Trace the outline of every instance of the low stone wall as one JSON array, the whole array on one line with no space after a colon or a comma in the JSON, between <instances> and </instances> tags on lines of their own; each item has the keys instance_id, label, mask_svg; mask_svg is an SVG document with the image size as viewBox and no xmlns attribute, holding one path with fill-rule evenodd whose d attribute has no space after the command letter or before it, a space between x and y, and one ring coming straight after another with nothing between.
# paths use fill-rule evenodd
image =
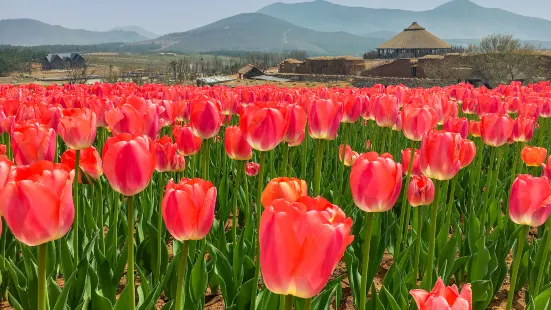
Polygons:
<instances>
[{"instance_id":1,"label":"low stone wall","mask_svg":"<svg viewBox=\"0 0 551 310\"><path fill-rule=\"evenodd\" d=\"M414 78L405 78L383 77L369 77L357 76L335 75L318 75L296 74L272 74L274 76L294 81L326 83L335 82L350 81L352 86L360 88L367 88L377 84L382 84L386 86L391 85L397 85L401 84L411 88L416 88L420 87L425 88L429 88L438 86L442 87L455 84L459 81L440 80L438 79Z\"/></svg>"}]
</instances>

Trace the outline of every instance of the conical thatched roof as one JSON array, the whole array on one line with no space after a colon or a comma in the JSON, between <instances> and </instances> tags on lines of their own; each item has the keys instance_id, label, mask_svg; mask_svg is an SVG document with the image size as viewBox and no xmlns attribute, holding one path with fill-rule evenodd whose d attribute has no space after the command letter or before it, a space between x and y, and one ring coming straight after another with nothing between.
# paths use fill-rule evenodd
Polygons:
<instances>
[{"instance_id":1,"label":"conical thatched roof","mask_svg":"<svg viewBox=\"0 0 551 310\"><path fill-rule=\"evenodd\" d=\"M379 49L446 49L451 48L451 45L431 33L421 26L416 21L412 25L388 41L376 48Z\"/></svg>"}]
</instances>

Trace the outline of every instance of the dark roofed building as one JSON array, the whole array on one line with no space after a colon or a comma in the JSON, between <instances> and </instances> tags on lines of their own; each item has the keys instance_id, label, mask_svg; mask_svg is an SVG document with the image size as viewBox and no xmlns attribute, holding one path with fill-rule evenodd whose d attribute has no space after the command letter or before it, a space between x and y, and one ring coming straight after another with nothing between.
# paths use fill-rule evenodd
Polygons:
<instances>
[{"instance_id":1,"label":"dark roofed building","mask_svg":"<svg viewBox=\"0 0 551 310\"><path fill-rule=\"evenodd\" d=\"M60 69L77 68L85 66L86 63L84 58L81 54L77 53L58 53L56 54L49 54L45 56L42 60L42 69L45 70Z\"/></svg>"},{"instance_id":2,"label":"dark roofed building","mask_svg":"<svg viewBox=\"0 0 551 310\"><path fill-rule=\"evenodd\" d=\"M416 22L388 41L377 47L377 52L378 58L415 58L427 55L439 55L451 52L452 46L428 31Z\"/></svg>"},{"instance_id":3,"label":"dark roofed building","mask_svg":"<svg viewBox=\"0 0 551 310\"><path fill-rule=\"evenodd\" d=\"M252 77L264 75L264 72L259 69L256 67L250 64L249 64L238 71L238 78L241 79L251 79Z\"/></svg>"}]
</instances>

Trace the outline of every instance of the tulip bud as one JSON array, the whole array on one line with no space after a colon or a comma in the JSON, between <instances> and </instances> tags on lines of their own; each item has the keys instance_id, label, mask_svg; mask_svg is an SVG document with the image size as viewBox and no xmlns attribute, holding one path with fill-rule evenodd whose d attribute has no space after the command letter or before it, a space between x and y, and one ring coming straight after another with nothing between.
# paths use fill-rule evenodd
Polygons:
<instances>
[{"instance_id":1,"label":"tulip bud","mask_svg":"<svg viewBox=\"0 0 551 310\"><path fill-rule=\"evenodd\" d=\"M418 176L414 174L411 178L407 193L407 198L409 203L414 207L426 205L429 205L433 202L435 191L434 185L432 180L423 175Z\"/></svg>"}]
</instances>

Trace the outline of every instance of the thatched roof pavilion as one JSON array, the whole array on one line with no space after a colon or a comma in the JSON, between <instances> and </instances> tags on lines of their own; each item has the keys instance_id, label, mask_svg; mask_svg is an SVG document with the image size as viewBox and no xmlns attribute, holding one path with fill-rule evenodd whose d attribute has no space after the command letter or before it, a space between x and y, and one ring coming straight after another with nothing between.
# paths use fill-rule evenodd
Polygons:
<instances>
[{"instance_id":1,"label":"thatched roof pavilion","mask_svg":"<svg viewBox=\"0 0 551 310\"><path fill-rule=\"evenodd\" d=\"M412 58L421 57L427 55L435 55L444 54L450 52L452 48L452 46L428 31L416 22L415 22L403 31L388 41L377 47L378 58Z\"/></svg>"}]
</instances>

